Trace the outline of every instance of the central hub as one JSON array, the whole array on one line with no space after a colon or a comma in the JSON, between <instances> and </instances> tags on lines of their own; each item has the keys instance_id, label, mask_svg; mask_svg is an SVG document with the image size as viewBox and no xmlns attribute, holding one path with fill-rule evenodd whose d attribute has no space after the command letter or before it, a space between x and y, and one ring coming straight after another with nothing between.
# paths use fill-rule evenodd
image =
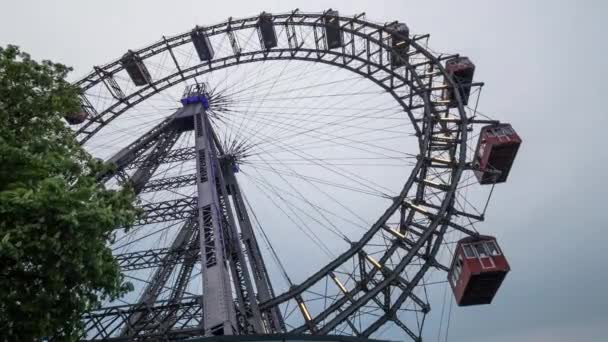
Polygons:
<instances>
[{"instance_id":1,"label":"central hub","mask_svg":"<svg viewBox=\"0 0 608 342\"><path fill-rule=\"evenodd\" d=\"M207 90L208 86L204 83L197 83L186 87L184 93L180 102L185 106L188 104L201 103L205 109L209 109L209 94Z\"/></svg>"},{"instance_id":2,"label":"central hub","mask_svg":"<svg viewBox=\"0 0 608 342\"><path fill-rule=\"evenodd\" d=\"M194 130L194 114L199 111L200 107L197 108L196 104L200 104L203 110L208 110L210 106L210 96L207 90L209 86L204 83L196 83L186 87L180 101L183 106L174 116L174 125L181 132Z\"/></svg>"},{"instance_id":3,"label":"central hub","mask_svg":"<svg viewBox=\"0 0 608 342\"><path fill-rule=\"evenodd\" d=\"M218 158L223 169L228 170L234 173L240 172L239 171L239 158L240 157L235 154L231 153L227 153L222 155Z\"/></svg>"}]
</instances>

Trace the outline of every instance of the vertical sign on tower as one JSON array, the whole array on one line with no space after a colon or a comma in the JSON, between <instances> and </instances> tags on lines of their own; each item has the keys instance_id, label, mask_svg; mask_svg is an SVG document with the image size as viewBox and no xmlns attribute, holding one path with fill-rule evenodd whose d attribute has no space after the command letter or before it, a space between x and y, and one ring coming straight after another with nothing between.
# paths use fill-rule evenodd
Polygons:
<instances>
[{"instance_id":1,"label":"vertical sign on tower","mask_svg":"<svg viewBox=\"0 0 608 342\"><path fill-rule=\"evenodd\" d=\"M197 172L198 218L200 234L203 286L203 304L205 335L231 335L236 333L236 315L232 295L228 268L226 261L223 232L221 222L220 201L217 193L216 174L218 172L217 155L210 131L207 115L208 102L203 85L196 85L188 89L182 102L186 110L191 112L194 120Z\"/></svg>"}]
</instances>

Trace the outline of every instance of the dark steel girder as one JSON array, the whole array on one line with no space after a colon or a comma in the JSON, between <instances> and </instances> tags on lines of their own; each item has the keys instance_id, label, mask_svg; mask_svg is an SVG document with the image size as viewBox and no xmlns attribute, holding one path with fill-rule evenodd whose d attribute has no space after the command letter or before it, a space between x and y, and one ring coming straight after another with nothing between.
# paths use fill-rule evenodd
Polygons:
<instances>
[{"instance_id":1,"label":"dark steel girder","mask_svg":"<svg viewBox=\"0 0 608 342\"><path fill-rule=\"evenodd\" d=\"M158 168L160 164L153 162L164 157L171 152L170 151L180 136L180 133L175 129L169 129L163 134L159 136L157 144L151 149L151 151L144 156L144 165L141 165L132 175L129 180L129 181L132 186L135 193L139 194L143 188L149 181Z\"/></svg>"},{"instance_id":2,"label":"dark steel girder","mask_svg":"<svg viewBox=\"0 0 608 342\"><path fill-rule=\"evenodd\" d=\"M186 197L180 199L164 201L164 202L149 203L141 206L143 213L135 223L135 225L140 225L186 219L197 213L197 197Z\"/></svg>"},{"instance_id":3,"label":"dark steel girder","mask_svg":"<svg viewBox=\"0 0 608 342\"><path fill-rule=\"evenodd\" d=\"M185 259L193 259L192 254L184 252L192 245L198 245L198 240L193 241L193 237L198 228L198 224L197 220L191 217L180 229L170 247L172 253L167 254L153 274L145 289L141 294L138 303L140 304L151 305L156 302L159 295L165 286L170 276L173 272L176 266L171 257L177 250L183 251ZM150 319L151 313L133 313L127 321L129 323L122 326L121 331L121 336L134 336L141 330L149 331L157 327L150 327ZM165 317L173 315L173 313L162 313L154 315L154 321L166 323ZM180 291L183 289L176 289Z\"/></svg>"},{"instance_id":4,"label":"dark steel girder","mask_svg":"<svg viewBox=\"0 0 608 342\"><path fill-rule=\"evenodd\" d=\"M175 282L173 284L171 293L169 297L172 300L177 300L183 296L185 292L192 274L195 264L201 261L199 256L200 248L199 240L200 236L200 231L196 229L188 245L184 250L183 261Z\"/></svg>"},{"instance_id":5,"label":"dark steel girder","mask_svg":"<svg viewBox=\"0 0 608 342\"><path fill-rule=\"evenodd\" d=\"M416 248L411 249L407 254L394 269L390 275L385 276L383 280L376 285L375 287L371 288L350 305L336 315L319 329L318 334L328 334L351 315L359 308L364 305L379 294L383 288L387 287L396 280L404 269L412 260L415 256L418 249L422 248L427 239L431 236L434 228L432 227L426 231L423 238L420 238L416 244ZM409 287L413 288L417 284L419 279L412 279L409 284ZM404 297L403 301L409 296L409 292ZM435 222L435 227L438 225ZM427 266L429 263L425 263Z\"/></svg>"},{"instance_id":6,"label":"dark steel girder","mask_svg":"<svg viewBox=\"0 0 608 342\"><path fill-rule=\"evenodd\" d=\"M310 287L356 255L374 236L386 223L393 214L401 205L399 198L405 198L408 191L414 181L419 168L422 166L420 162L415 165L411 174L400 194L393 202L393 203L370 228L362 237L358 242L352 244L351 248L340 255L334 260L317 272L298 285L294 286L287 292L274 298L270 301L266 302L261 305L262 310L278 305L292 298L296 295L300 295Z\"/></svg>"},{"instance_id":7,"label":"dark steel girder","mask_svg":"<svg viewBox=\"0 0 608 342\"><path fill-rule=\"evenodd\" d=\"M109 170L98 176L98 180L102 181L106 181L116 173L122 171L127 165L140 156L151 147L157 143L157 139L169 129L171 129L173 122L173 116L169 116L157 125L153 127L132 143L122 149L106 161L114 166L114 170Z\"/></svg>"},{"instance_id":8,"label":"dark steel girder","mask_svg":"<svg viewBox=\"0 0 608 342\"><path fill-rule=\"evenodd\" d=\"M116 260L123 271L130 271L158 267L162 262L178 264L182 262L189 253L198 253L199 249L199 246L187 246L189 247L175 249L167 248L155 249L132 252L115 255Z\"/></svg>"},{"instance_id":9,"label":"dark steel girder","mask_svg":"<svg viewBox=\"0 0 608 342\"><path fill-rule=\"evenodd\" d=\"M185 148L171 150L167 151L167 153L159 156L155 159L147 159L145 155L133 161L127 168L134 168L147 167L156 165L160 164L169 163L180 162L194 159L196 155L194 147L189 147Z\"/></svg>"},{"instance_id":10,"label":"dark steel girder","mask_svg":"<svg viewBox=\"0 0 608 342\"><path fill-rule=\"evenodd\" d=\"M188 175L183 175L172 177L157 179L150 180L142 189L142 193L159 191L195 185L196 183L196 174L190 174Z\"/></svg>"},{"instance_id":11,"label":"dark steel girder","mask_svg":"<svg viewBox=\"0 0 608 342\"><path fill-rule=\"evenodd\" d=\"M351 309L355 304L359 308L366 303L356 303L353 299L359 294L363 294L369 290L368 288L370 283L383 291L387 290L392 286L396 286L402 289L410 283L402 278L399 273L387 269L383 270L373 267L368 271L364 271L365 267L365 252L359 252L359 265L362 270L360 275L361 279L357 281L355 286L341 297L335 300L331 305L321 312L317 314L309 324L303 325L293 330L294 333L303 333L309 330L309 325L316 326L320 324L333 314L342 312L345 304L351 302ZM399 240L394 240L379 260L379 265L384 265L402 245ZM429 310L429 305L416 296L410 293L409 296L420 308L423 313ZM395 282L381 283L376 279L377 273L382 273L385 277L390 275L396 278ZM377 296L373 296L370 300L377 300Z\"/></svg>"},{"instance_id":12,"label":"dark steel girder","mask_svg":"<svg viewBox=\"0 0 608 342\"><path fill-rule=\"evenodd\" d=\"M404 301L406 300L413 290L415 286L420 280L431 265L431 263L427 262L422 266L403 291L395 301L389 311L379 318L364 331L362 333L363 336L369 336L379 328L386 322L394 317L396 312ZM441 234L436 240L432 247L434 254L437 252L443 240L443 234ZM442 233L446 233L447 225L443 224L440 229ZM401 267L400 263L399 267Z\"/></svg>"},{"instance_id":13,"label":"dark steel girder","mask_svg":"<svg viewBox=\"0 0 608 342\"><path fill-rule=\"evenodd\" d=\"M83 340L130 341L144 333L146 338L162 340L175 339L202 335L204 328L202 324L202 316L203 310L201 297L185 297L173 302L164 301L148 304L144 303L140 304L113 306L91 311L83 316L83 323L85 327L85 335ZM118 336L123 326L129 326L129 318L136 314L146 317L146 321L130 326L133 336ZM174 320L163 326L158 325L157 318L169 312L174 313L178 320ZM153 333L148 331L154 327Z\"/></svg>"}]
</instances>

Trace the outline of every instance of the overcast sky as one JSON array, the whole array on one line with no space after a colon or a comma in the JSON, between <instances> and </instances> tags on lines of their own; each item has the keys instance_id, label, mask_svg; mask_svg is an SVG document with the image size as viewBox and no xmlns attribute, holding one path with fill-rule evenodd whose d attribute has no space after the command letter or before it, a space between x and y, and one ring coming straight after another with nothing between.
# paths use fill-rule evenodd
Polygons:
<instances>
[{"instance_id":1,"label":"overcast sky","mask_svg":"<svg viewBox=\"0 0 608 342\"><path fill-rule=\"evenodd\" d=\"M524 141L508 183L497 188L483 231L497 236L511 264L512 270L492 306L453 309L448 340L456 341L605 341L608 322L606 285L608 281L607 232L605 200L608 153L606 147L605 128L608 123L605 100L608 75L606 57L606 24L608 3L604 1L405 1L319 1L315 0L249 1L12 1L0 0L0 45L17 44L37 58L51 59L75 67L74 78L86 74L92 67L116 58L130 48L142 47L166 35L181 33L195 26L217 23L227 18L253 15L262 11L281 12L293 9L316 12L332 7L344 14L367 13L367 18L379 22L398 20L406 22L414 32L432 34L430 45L436 50L470 55L477 65L476 78L485 82L481 106L495 117L513 124Z\"/></svg>"}]
</instances>

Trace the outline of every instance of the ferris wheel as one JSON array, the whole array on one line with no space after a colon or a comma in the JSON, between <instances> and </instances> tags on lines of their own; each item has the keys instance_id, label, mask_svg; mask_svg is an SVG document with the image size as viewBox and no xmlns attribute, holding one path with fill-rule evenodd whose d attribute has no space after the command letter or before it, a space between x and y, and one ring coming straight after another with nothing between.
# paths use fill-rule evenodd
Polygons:
<instances>
[{"instance_id":1,"label":"ferris wheel","mask_svg":"<svg viewBox=\"0 0 608 342\"><path fill-rule=\"evenodd\" d=\"M494 237L478 233L495 185L506 181L521 140L511 126L482 114L477 107L483 83L474 80L475 64L467 57L436 52L428 46L429 34L412 34L406 24L398 22L380 24L366 20L364 14L343 17L336 11L302 13L297 10L283 14L264 14L196 28L128 52L109 63L98 67L76 83L82 90L82 111L65 116L75 129L77 138L93 155L116 166L98 179L112 189L130 184L136 192L143 213L130 231L118 231L111 247L127 279L134 284L135 291L85 315L86 340L172 340L221 335L346 336L381 339L388 330L416 340L421 339L432 296L438 286L451 287L459 306L490 303L510 267Z\"/></svg>"}]
</instances>

